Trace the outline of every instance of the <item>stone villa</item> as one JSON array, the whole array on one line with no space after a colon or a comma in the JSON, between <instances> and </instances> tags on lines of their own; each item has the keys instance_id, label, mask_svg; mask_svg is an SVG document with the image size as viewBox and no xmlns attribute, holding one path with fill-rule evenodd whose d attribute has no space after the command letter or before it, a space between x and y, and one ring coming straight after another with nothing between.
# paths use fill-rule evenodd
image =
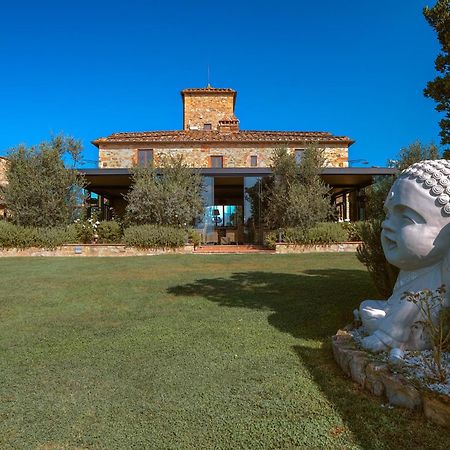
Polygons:
<instances>
[{"instance_id":1,"label":"stone villa","mask_svg":"<svg viewBox=\"0 0 450 450\"><path fill-rule=\"evenodd\" d=\"M102 207L119 215L123 214L126 205L123 196L128 191L130 184L130 168L138 164L158 166L160 155L183 155L185 161L199 170L204 177L206 210L204 220L198 227L203 227L205 240L230 242L258 240L262 229L259 218L254 216L247 193L249 189L257 185L260 178L271 175L270 162L274 149L284 147L299 161L304 150L311 145L323 149L326 161L322 176L332 189L332 195L340 220L356 220L364 218L364 201L359 189L370 184L374 175L387 173L386 169L374 168L349 168L348 149L355 142L347 136L337 136L328 132L306 131L258 131L241 129L239 120L235 115L236 91L228 88L214 88L209 86L205 88L184 89L181 93L183 108L183 129L172 131L120 132L94 140L93 144L99 148L99 169L84 169L89 190L101 196Z\"/></svg>"}]
</instances>

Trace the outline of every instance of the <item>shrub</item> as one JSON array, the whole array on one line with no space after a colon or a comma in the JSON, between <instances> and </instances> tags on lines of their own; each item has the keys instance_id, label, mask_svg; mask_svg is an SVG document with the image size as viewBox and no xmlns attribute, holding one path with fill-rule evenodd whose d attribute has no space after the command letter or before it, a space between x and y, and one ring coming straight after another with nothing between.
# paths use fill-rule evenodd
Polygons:
<instances>
[{"instance_id":1,"label":"shrub","mask_svg":"<svg viewBox=\"0 0 450 450\"><path fill-rule=\"evenodd\" d=\"M196 230L192 229L188 231L188 239L194 246L194 248L198 247L201 243L202 239L202 235Z\"/></svg>"},{"instance_id":2,"label":"shrub","mask_svg":"<svg viewBox=\"0 0 450 450\"><path fill-rule=\"evenodd\" d=\"M175 248L183 246L187 238L187 233L184 229L167 226L153 225L137 225L128 227L124 231L124 241L127 246L142 248Z\"/></svg>"},{"instance_id":3,"label":"shrub","mask_svg":"<svg viewBox=\"0 0 450 450\"><path fill-rule=\"evenodd\" d=\"M264 242L266 246L270 249L275 249L276 243L278 242L277 233L276 231L271 231L267 233L266 233Z\"/></svg>"},{"instance_id":4,"label":"shrub","mask_svg":"<svg viewBox=\"0 0 450 450\"><path fill-rule=\"evenodd\" d=\"M360 230L363 243L357 248L357 257L359 261L366 265L368 271L372 278L376 288L383 298L389 297L392 293L399 270L388 262L385 258L381 243L381 221L377 219L361 223Z\"/></svg>"},{"instance_id":5,"label":"shrub","mask_svg":"<svg viewBox=\"0 0 450 450\"><path fill-rule=\"evenodd\" d=\"M35 230L37 238L36 243L38 247L52 249L70 243L75 243L77 239L76 231L72 224L65 227L41 228L36 228Z\"/></svg>"},{"instance_id":6,"label":"shrub","mask_svg":"<svg viewBox=\"0 0 450 450\"><path fill-rule=\"evenodd\" d=\"M98 243L117 243L121 242L123 232L119 223L115 221L104 221L99 223L96 230L98 238Z\"/></svg>"},{"instance_id":7,"label":"shrub","mask_svg":"<svg viewBox=\"0 0 450 450\"><path fill-rule=\"evenodd\" d=\"M96 233L97 224L91 219L82 221L78 219L75 223L74 226L76 233L76 242L85 244L89 244L93 242L95 237Z\"/></svg>"},{"instance_id":8,"label":"shrub","mask_svg":"<svg viewBox=\"0 0 450 450\"><path fill-rule=\"evenodd\" d=\"M348 231L344 227L342 223L334 222L322 222L324 223L319 223L310 229L306 230L305 235L306 244L326 244L340 242L344 242L348 240Z\"/></svg>"},{"instance_id":9,"label":"shrub","mask_svg":"<svg viewBox=\"0 0 450 450\"><path fill-rule=\"evenodd\" d=\"M348 237L348 241L354 242L356 241L360 241L362 240L361 235L361 227L363 226L363 222L361 221L358 221L354 222L344 222L342 223L342 227L347 231Z\"/></svg>"},{"instance_id":10,"label":"shrub","mask_svg":"<svg viewBox=\"0 0 450 450\"><path fill-rule=\"evenodd\" d=\"M43 228L24 227L4 221L0 221L0 248L20 248L22 249L32 247L45 248L52 249L60 246L66 243L75 242L77 237L75 228L72 226L63 227Z\"/></svg>"},{"instance_id":11,"label":"shrub","mask_svg":"<svg viewBox=\"0 0 450 450\"><path fill-rule=\"evenodd\" d=\"M348 240L348 234L341 223L327 222L315 224L315 226L305 230L298 228L288 228L283 231L283 241L287 243L298 244L325 244L337 242L342 242Z\"/></svg>"},{"instance_id":12,"label":"shrub","mask_svg":"<svg viewBox=\"0 0 450 450\"><path fill-rule=\"evenodd\" d=\"M266 235L265 244L270 248L274 248L279 239L279 235L281 234L282 242L300 245L329 244L339 242L344 242L348 240L348 231L344 225L345 224L334 222L322 222L308 229L296 228L288 228L277 231L271 231Z\"/></svg>"}]
</instances>

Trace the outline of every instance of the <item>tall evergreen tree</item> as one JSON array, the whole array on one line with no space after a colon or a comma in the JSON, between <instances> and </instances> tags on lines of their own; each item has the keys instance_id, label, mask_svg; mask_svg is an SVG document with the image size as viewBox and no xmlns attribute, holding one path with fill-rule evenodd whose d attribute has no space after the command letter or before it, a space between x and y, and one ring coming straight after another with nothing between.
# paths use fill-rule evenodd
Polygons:
<instances>
[{"instance_id":1,"label":"tall evergreen tree","mask_svg":"<svg viewBox=\"0 0 450 450\"><path fill-rule=\"evenodd\" d=\"M441 129L440 135L442 145L450 144L450 0L438 0L436 4L431 8L425 6L423 13L430 26L436 31L441 48L441 52L437 57L435 61L435 68L440 74L433 80L428 82L424 92L425 96L433 99L437 102L436 109L437 111L445 113L445 117L439 122Z\"/></svg>"}]
</instances>

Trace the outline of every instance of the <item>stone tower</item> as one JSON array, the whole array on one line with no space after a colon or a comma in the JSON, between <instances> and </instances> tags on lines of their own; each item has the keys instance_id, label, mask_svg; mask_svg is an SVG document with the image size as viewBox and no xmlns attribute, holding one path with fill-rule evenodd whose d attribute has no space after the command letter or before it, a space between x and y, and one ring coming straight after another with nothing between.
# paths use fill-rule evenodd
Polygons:
<instances>
[{"instance_id":1,"label":"stone tower","mask_svg":"<svg viewBox=\"0 0 450 450\"><path fill-rule=\"evenodd\" d=\"M228 131L230 132L238 130L238 121L234 115L235 102L237 94L235 90L227 88L213 88L209 85L205 88L200 88L184 89L181 93L183 101L183 130Z\"/></svg>"}]
</instances>

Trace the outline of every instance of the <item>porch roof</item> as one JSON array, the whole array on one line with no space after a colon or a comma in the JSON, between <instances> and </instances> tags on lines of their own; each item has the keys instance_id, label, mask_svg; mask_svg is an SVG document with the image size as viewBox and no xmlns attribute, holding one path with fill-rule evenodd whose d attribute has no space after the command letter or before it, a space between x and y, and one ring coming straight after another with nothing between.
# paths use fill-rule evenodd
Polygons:
<instances>
[{"instance_id":1,"label":"porch roof","mask_svg":"<svg viewBox=\"0 0 450 450\"><path fill-rule=\"evenodd\" d=\"M397 169L379 167L357 168L334 168L328 167L322 169L321 175L324 181L333 188L334 192L363 188L373 183L373 177L387 175L394 176ZM131 181L131 170L127 168L93 168L91 169L79 169L78 172L84 175L87 182L87 189L98 194L108 196L120 196L128 191ZM203 176L226 177L250 177L267 176L272 174L271 168L201 168L196 170Z\"/></svg>"}]
</instances>

